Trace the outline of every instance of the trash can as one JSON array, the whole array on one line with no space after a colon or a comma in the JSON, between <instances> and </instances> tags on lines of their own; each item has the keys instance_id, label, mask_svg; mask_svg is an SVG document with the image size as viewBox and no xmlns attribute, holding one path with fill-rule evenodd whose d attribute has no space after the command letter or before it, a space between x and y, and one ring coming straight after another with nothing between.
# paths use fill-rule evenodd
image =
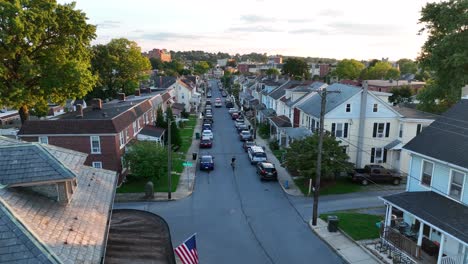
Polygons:
<instances>
[{"instance_id":1,"label":"trash can","mask_svg":"<svg viewBox=\"0 0 468 264\"><path fill-rule=\"evenodd\" d=\"M338 217L334 215L331 215L327 217L328 223L328 231L331 232L337 232L338 230L339 219Z\"/></svg>"},{"instance_id":2,"label":"trash can","mask_svg":"<svg viewBox=\"0 0 468 264\"><path fill-rule=\"evenodd\" d=\"M192 159L195 160L197 159L197 153L192 153Z\"/></svg>"},{"instance_id":3,"label":"trash can","mask_svg":"<svg viewBox=\"0 0 468 264\"><path fill-rule=\"evenodd\" d=\"M200 133L198 132L195 133L196 139L200 139Z\"/></svg>"}]
</instances>

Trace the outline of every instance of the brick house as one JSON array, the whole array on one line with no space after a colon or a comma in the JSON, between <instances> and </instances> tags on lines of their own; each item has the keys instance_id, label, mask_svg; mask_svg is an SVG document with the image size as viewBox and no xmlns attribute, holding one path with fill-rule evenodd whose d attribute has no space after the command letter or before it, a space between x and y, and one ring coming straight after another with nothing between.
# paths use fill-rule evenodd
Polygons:
<instances>
[{"instance_id":1,"label":"brick house","mask_svg":"<svg viewBox=\"0 0 468 264\"><path fill-rule=\"evenodd\" d=\"M76 111L64 114L52 120L29 120L24 123L17 135L24 141L55 145L88 154L84 165L116 171L120 173L124 172L122 165L122 157L125 152L125 146L136 137L146 124L154 124L158 107L165 106L163 109L172 104L172 97L169 90L149 93L147 89L143 94L138 90L135 96L126 97L120 93L120 98L104 104L98 99L94 99L91 106L83 110L79 105Z\"/></svg>"}]
</instances>

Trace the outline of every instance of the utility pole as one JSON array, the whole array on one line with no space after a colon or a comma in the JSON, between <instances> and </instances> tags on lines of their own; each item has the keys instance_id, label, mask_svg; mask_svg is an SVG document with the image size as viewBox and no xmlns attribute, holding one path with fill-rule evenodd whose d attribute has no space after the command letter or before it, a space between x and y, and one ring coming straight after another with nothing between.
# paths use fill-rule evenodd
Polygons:
<instances>
[{"instance_id":1,"label":"utility pole","mask_svg":"<svg viewBox=\"0 0 468 264\"><path fill-rule=\"evenodd\" d=\"M316 173L316 177L314 195L313 206L312 221L312 225L315 226L317 225L318 211L318 205L320 186L321 171L322 155L323 144L324 130L324 118L326 106L326 98L328 93L339 93L339 91L327 91L325 87L322 91L318 91L318 93L321 97L321 109L320 113L319 134L318 151L317 156Z\"/></svg>"},{"instance_id":2,"label":"utility pole","mask_svg":"<svg viewBox=\"0 0 468 264\"><path fill-rule=\"evenodd\" d=\"M172 172L172 160L171 156L172 156L171 137L171 125L172 121L169 116L168 118L167 116L168 128L168 200L171 200L172 179L171 170Z\"/></svg>"}]
</instances>

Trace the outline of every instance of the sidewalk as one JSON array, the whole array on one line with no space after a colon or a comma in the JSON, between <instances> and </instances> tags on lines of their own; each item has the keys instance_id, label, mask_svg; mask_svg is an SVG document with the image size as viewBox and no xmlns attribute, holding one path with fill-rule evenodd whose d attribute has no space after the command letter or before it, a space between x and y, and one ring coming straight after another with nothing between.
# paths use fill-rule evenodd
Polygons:
<instances>
[{"instance_id":1,"label":"sidewalk","mask_svg":"<svg viewBox=\"0 0 468 264\"><path fill-rule=\"evenodd\" d=\"M255 141L257 145L264 147L266 153L269 161L273 163L277 169L278 175L278 181L280 185L287 194L295 196L303 196L302 192L296 185L288 171L283 167L282 167L280 162L272 152L269 147L268 142L260 137L257 132L257 135ZM245 117L245 124L251 125L248 119ZM288 188L285 187L287 181Z\"/></svg>"},{"instance_id":2,"label":"sidewalk","mask_svg":"<svg viewBox=\"0 0 468 264\"><path fill-rule=\"evenodd\" d=\"M318 217L317 222L317 226L312 226L312 222L310 220L309 225L313 232L325 242L339 255L348 263L353 264L378 264L383 263L376 257L363 248L361 245L349 238L340 231L336 232L329 232L327 229L327 223Z\"/></svg>"},{"instance_id":3,"label":"sidewalk","mask_svg":"<svg viewBox=\"0 0 468 264\"><path fill-rule=\"evenodd\" d=\"M192 160L192 153L199 153L199 143L200 139L196 139L195 133L201 131L202 120L197 115L197 122L194 129L194 133L192 137L192 143L185 157L185 161L190 161L194 165L191 167L185 167L183 171L180 176L178 185L176 191L171 193L171 200L176 200L180 199L185 198L192 194L194 187L197 163L198 159L195 161ZM145 198L145 193L116 193L114 202L126 202L149 201L168 201L168 192L155 192L152 199Z\"/></svg>"}]
</instances>

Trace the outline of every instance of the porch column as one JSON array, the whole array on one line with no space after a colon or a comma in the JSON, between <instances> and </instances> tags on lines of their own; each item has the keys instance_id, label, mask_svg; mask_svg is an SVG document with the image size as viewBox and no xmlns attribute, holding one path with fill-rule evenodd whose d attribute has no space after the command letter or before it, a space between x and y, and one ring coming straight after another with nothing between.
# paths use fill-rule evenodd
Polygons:
<instances>
[{"instance_id":1,"label":"porch column","mask_svg":"<svg viewBox=\"0 0 468 264\"><path fill-rule=\"evenodd\" d=\"M443 232L441 235L441 238L439 252L438 257L437 264L441 264L442 254L443 256L443 250L445 242L445 236Z\"/></svg>"},{"instance_id":2,"label":"porch column","mask_svg":"<svg viewBox=\"0 0 468 264\"><path fill-rule=\"evenodd\" d=\"M420 225L418 237L417 243L416 254L417 257L421 257L421 250L423 235L424 225L425 224L420 221L419 220Z\"/></svg>"},{"instance_id":3,"label":"porch column","mask_svg":"<svg viewBox=\"0 0 468 264\"><path fill-rule=\"evenodd\" d=\"M391 226L392 209L392 205L390 204L388 204L387 207L385 222L385 227L387 227Z\"/></svg>"}]
</instances>

